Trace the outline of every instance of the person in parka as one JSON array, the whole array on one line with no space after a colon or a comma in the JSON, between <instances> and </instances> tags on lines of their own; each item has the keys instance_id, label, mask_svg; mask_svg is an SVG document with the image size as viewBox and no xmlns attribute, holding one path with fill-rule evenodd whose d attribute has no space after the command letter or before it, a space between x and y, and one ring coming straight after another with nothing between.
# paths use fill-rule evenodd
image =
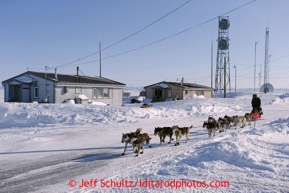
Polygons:
<instances>
[{"instance_id":1,"label":"person in parka","mask_svg":"<svg viewBox=\"0 0 289 193\"><path fill-rule=\"evenodd\" d=\"M257 111L255 110L260 111L261 111L261 101L259 97L257 97L257 94L253 94L253 97L251 102L253 110L252 108L252 112Z\"/></svg>"}]
</instances>

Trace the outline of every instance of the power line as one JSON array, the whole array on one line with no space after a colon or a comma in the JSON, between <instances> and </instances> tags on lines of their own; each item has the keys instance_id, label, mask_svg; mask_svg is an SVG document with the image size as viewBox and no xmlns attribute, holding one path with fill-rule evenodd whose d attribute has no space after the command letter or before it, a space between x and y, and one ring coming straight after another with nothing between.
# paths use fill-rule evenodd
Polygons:
<instances>
[{"instance_id":1,"label":"power line","mask_svg":"<svg viewBox=\"0 0 289 193\"><path fill-rule=\"evenodd\" d=\"M131 37L137 34L146 29L154 24L158 22L169 15L176 11L190 2L192 0L188 0L188 1L184 3L178 7L171 11L155 21L146 26L130 35L120 40L115 43L111 44L110 46L106 47L104 49L100 50L103 51L122 42ZM65 64L60 65L56 67L52 67L55 68L63 66L74 63L89 57L94 55L100 52L100 51L96 51L98 52L95 52L86 56L73 61Z\"/></svg>"},{"instance_id":2,"label":"power line","mask_svg":"<svg viewBox=\"0 0 289 193\"><path fill-rule=\"evenodd\" d=\"M285 58L289 56L289 54L283 56L282 57L276 58L270 61L270 63L274 62L281 59ZM244 70L249 69L255 67L253 66L244 68L238 70L238 72ZM259 63L261 64L256 64L259 66L265 64L263 63ZM289 68L289 67L284 67L283 69ZM272 70L275 71L277 70ZM247 66L246 64L245 66Z\"/></svg>"},{"instance_id":3,"label":"power line","mask_svg":"<svg viewBox=\"0 0 289 193\"><path fill-rule=\"evenodd\" d=\"M218 18L219 16L213 18L201 23L187 29L174 34L158 40L148 44L135 48L132 49L124 52L113 55L103 58L102 59L102 60L111 58L119 56L125 54L141 49L158 43L171 38L175 36L179 35L186 32L203 25L212 21ZM254 1L250 1L250 2L238 7L227 12L222 14L221 16L232 12L256 1L257 0L252 0ZM100 60L92 60L94 61L85 62L83 63L66 66L64 67L68 67L73 66L86 64L98 61ZM70 64L73 62L65 64L66 65ZM63 66L65 65L60 65ZM79 61L78 59L77 61Z\"/></svg>"}]
</instances>

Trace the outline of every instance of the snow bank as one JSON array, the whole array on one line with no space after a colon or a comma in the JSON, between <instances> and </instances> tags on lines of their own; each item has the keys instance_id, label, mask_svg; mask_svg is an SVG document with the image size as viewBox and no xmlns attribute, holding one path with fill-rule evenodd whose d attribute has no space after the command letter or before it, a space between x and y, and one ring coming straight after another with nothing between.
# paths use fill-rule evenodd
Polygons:
<instances>
[{"instance_id":1,"label":"snow bank","mask_svg":"<svg viewBox=\"0 0 289 193\"><path fill-rule=\"evenodd\" d=\"M271 104L283 103L284 105L284 103L287 104L289 103L289 93L285 93L283 94L271 101Z\"/></svg>"},{"instance_id":2,"label":"snow bank","mask_svg":"<svg viewBox=\"0 0 289 193\"><path fill-rule=\"evenodd\" d=\"M84 100L88 100L88 97L86 95L82 94L79 95L74 98L78 98Z\"/></svg>"},{"instance_id":3,"label":"snow bank","mask_svg":"<svg viewBox=\"0 0 289 193\"><path fill-rule=\"evenodd\" d=\"M193 96L186 98L187 99L192 99L205 98L203 95L200 95L198 96L194 94Z\"/></svg>"},{"instance_id":4,"label":"snow bank","mask_svg":"<svg viewBox=\"0 0 289 193\"><path fill-rule=\"evenodd\" d=\"M107 104L100 102L92 101L90 104L94 105L107 106Z\"/></svg>"},{"instance_id":5,"label":"snow bank","mask_svg":"<svg viewBox=\"0 0 289 193\"><path fill-rule=\"evenodd\" d=\"M66 104L75 104L75 100L71 99L64 102Z\"/></svg>"},{"instance_id":6,"label":"snow bank","mask_svg":"<svg viewBox=\"0 0 289 193\"><path fill-rule=\"evenodd\" d=\"M226 114L230 115L230 112L242 111L243 110L230 103L234 103L234 99L227 99L229 105L223 104L224 100L217 101L213 102L209 99L189 99L182 101L175 101L159 103L154 103L153 108L145 109L141 109L139 104L130 104L126 106L106 106L106 104L98 102L93 102L92 104L72 105L72 101L67 102L70 104L43 104L21 103L4 103L0 105L0 128L13 127L27 127L59 125L89 125L110 124L123 122L130 123L135 123L150 119L155 120L160 119L174 120L198 117L204 117L206 120L208 113L212 116L223 116ZM199 100L203 100L201 104ZM244 114L243 112L239 114Z\"/></svg>"}]
</instances>

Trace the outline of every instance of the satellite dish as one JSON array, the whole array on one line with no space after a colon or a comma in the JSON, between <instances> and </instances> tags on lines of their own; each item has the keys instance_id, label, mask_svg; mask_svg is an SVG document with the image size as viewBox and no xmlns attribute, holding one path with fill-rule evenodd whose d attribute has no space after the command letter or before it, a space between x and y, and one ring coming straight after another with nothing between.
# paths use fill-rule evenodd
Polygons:
<instances>
[{"instance_id":1,"label":"satellite dish","mask_svg":"<svg viewBox=\"0 0 289 193\"><path fill-rule=\"evenodd\" d=\"M223 39L219 40L218 44L218 48L221 50L227 50L229 47L229 42L227 38L225 39L226 38L221 38Z\"/></svg>"},{"instance_id":2,"label":"satellite dish","mask_svg":"<svg viewBox=\"0 0 289 193\"><path fill-rule=\"evenodd\" d=\"M222 19L219 23L219 28L222 30L227 30L228 29L230 25L230 21L227 19Z\"/></svg>"}]
</instances>

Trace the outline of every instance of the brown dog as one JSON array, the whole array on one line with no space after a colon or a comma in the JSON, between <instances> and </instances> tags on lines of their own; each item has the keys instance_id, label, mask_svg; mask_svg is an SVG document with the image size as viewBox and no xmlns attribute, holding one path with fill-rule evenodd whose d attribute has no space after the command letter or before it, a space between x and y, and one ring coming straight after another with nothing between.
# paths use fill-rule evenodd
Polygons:
<instances>
[{"instance_id":1,"label":"brown dog","mask_svg":"<svg viewBox=\"0 0 289 193\"><path fill-rule=\"evenodd\" d=\"M177 125L173 126L172 128L175 133L176 137L176 142L175 146L179 145L179 142L183 135L186 135L186 144L188 140L189 140L188 135L190 131L190 129L194 126L188 127L180 127Z\"/></svg>"}]
</instances>

